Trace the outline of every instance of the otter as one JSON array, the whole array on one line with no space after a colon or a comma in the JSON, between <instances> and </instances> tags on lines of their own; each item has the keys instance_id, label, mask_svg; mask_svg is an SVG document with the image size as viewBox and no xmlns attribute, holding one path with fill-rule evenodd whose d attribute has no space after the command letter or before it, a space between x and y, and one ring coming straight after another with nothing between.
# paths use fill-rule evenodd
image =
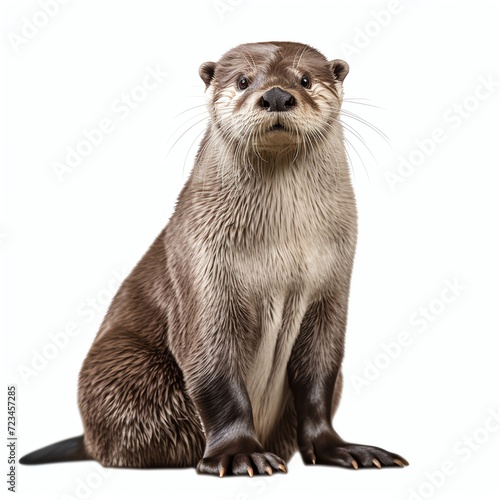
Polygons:
<instances>
[{"instance_id":1,"label":"otter","mask_svg":"<svg viewBox=\"0 0 500 500\"><path fill-rule=\"evenodd\" d=\"M82 367L79 378L78 399L85 433L26 455L20 463L31 464L93 459L108 467L154 468L195 467L198 472L220 476L266 474L287 470L286 464L298 449L305 464L341 466L350 468L404 466L409 464L403 457L380 448L343 441L331 422L340 398L349 291L357 234L357 214L340 119L344 81L350 67L340 59L329 61L312 46L289 42L246 43L230 50L217 62L206 62L198 69L208 97L209 121L190 176L180 194L171 220L121 286L113 300Z\"/></svg>"}]
</instances>

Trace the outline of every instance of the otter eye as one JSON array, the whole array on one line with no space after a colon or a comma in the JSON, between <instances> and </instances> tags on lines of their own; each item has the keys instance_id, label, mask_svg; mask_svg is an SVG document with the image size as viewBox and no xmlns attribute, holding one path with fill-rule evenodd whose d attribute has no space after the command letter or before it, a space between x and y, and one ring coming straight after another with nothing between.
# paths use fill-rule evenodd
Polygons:
<instances>
[{"instance_id":1,"label":"otter eye","mask_svg":"<svg viewBox=\"0 0 500 500\"><path fill-rule=\"evenodd\" d=\"M300 81L301 86L302 86L305 88L310 88L311 84L310 78L306 75L303 75Z\"/></svg>"},{"instance_id":2,"label":"otter eye","mask_svg":"<svg viewBox=\"0 0 500 500\"><path fill-rule=\"evenodd\" d=\"M238 81L238 89L240 90L244 90L247 88L248 88L249 83L247 78L245 77L240 77Z\"/></svg>"}]
</instances>

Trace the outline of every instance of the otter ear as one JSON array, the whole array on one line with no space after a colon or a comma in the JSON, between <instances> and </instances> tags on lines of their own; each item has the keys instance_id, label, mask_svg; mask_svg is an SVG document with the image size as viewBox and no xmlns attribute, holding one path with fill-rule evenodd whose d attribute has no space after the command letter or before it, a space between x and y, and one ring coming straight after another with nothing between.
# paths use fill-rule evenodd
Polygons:
<instances>
[{"instance_id":1,"label":"otter ear","mask_svg":"<svg viewBox=\"0 0 500 500\"><path fill-rule=\"evenodd\" d=\"M206 88L208 88L213 78L215 70L216 64L215 62L205 62L200 66L199 70L199 74L201 78L204 82L206 86Z\"/></svg>"},{"instance_id":2,"label":"otter ear","mask_svg":"<svg viewBox=\"0 0 500 500\"><path fill-rule=\"evenodd\" d=\"M334 59L336 60L330 61L330 66L336 80L337 80L342 83L349 71L349 66L345 61L338 59Z\"/></svg>"}]
</instances>

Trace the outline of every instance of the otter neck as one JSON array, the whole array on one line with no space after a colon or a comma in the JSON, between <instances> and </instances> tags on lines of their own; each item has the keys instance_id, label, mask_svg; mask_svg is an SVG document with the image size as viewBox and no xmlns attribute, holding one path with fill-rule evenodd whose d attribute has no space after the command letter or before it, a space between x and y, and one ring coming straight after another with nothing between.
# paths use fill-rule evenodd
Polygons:
<instances>
[{"instance_id":1,"label":"otter neck","mask_svg":"<svg viewBox=\"0 0 500 500\"><path fill-rule=\"evenodd\" d=\"M219 129L210 125L206 135L207 148L202 146L193 172L194 176L201 179L205 182L209 179L216 182L220 180L227 189L240 191L245 184L254 185L259 182L269 183L270 180L288 176L291 180L297 176L297 172L304 170L310 183L315 179L330 189L334 187L330 183L338 184L350 181L349 169L344 148L343 131L341 125L337 122L330 126L328 133L314 140L303 138L303 142L290 145L285 144L272 147L262 147L247 145L228 140Z\"/></svg>"},{"instance_id":2,"label":"otter neck","mask_svg":"<svg viewBox=\"0 0 500 500\"><path fill-rule=\"evenodd\" d=\"M188 210L200 217L200 227L206 227L205 217L210 219L212 225L217 223L217 231L212 227L212 234L224 234L224 245L252 251L258 244L270 248L278 244L286 246L292 242L307 241L322 234L325 238L331 238L332 230L331 226L345 210L341 206L353 206L353 195L348 166L342 144L341 136L322 145L319 151L313 149L289 163L271 158L267 162L260 159L260 163L253 164L250 169L243 169L232 152L224 149L224 143L218 144L209 130L210 147L201 148L189 188L192 194Z\"/></svg>"}]
</instances>

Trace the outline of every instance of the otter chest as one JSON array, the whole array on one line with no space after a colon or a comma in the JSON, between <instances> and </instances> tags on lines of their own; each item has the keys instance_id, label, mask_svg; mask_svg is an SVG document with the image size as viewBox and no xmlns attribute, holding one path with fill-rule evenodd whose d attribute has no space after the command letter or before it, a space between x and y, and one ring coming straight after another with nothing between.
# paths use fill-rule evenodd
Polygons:
<instances>
[{"instance_id":1,"label":"otter chest","mask_svg":"<svg viewBox=\"0 0 500 500\"><path fill-rule=\"evenodd\" d=\"M250 369L246 376L246 385L252 405L254 421L258 435L262 441L268 436L283 410L288 391L286 374L288 361L294 344L300 331L300 325L308 307L335 279L335 271L339 253L334 244L311 230L305 230L302 238L255 247L250 254L240 255L235 267L238 280L248 295L247 299L257 312L259 331L254 334L258 336L255 350L250 361Z\"/></svg>"}]
</instances>

